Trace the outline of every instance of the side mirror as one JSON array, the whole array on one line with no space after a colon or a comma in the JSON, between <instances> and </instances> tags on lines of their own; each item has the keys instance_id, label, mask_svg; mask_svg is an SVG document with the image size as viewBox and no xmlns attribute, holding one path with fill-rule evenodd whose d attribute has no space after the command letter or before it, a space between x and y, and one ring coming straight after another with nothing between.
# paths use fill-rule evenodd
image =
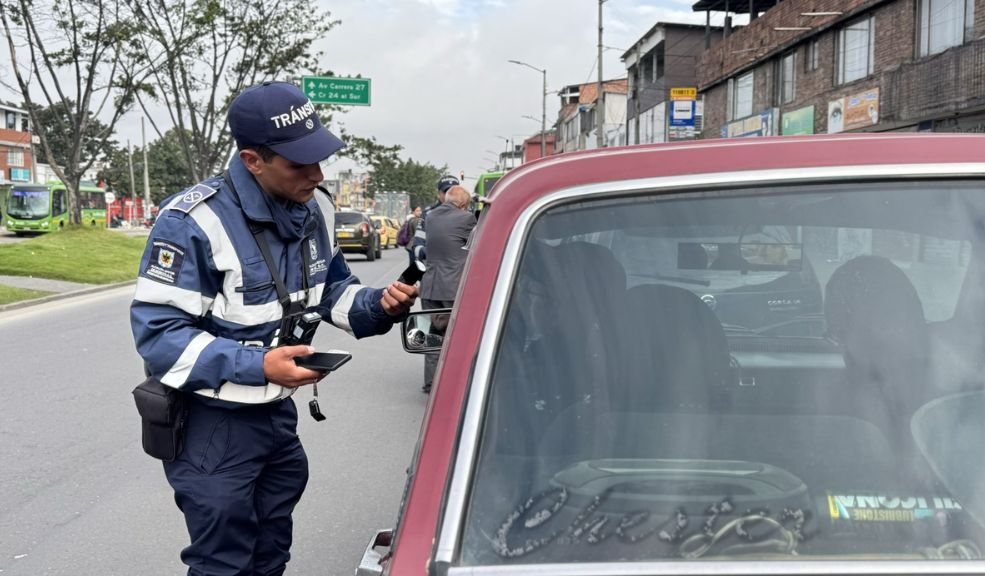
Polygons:
<instances>
[{"instance_id":1,"label":"side mirror","mask_svg":"<svg viewBox=\"0 0 985 576\"><path fill-rule=\"evenodd\" d=\"M451 309L438 309L411 313L402 323L402 339L404 350L408 352L417 354L438 352L442 349L444 337L451 317Z\"/></svg>"}]
</instances>

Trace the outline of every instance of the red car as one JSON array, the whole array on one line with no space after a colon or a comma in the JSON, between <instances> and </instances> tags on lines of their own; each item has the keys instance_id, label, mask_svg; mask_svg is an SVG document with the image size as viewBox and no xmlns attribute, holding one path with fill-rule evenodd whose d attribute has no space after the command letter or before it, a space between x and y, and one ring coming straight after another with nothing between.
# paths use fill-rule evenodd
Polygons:
<instances>
[{"instance_id":1,"label":"red car","mask_svg":"<svg viewBox=\"0 0 985 576\"><path fill-rule=\"evenodd\" d=\"M902 573L983 573L985 533L985 290L985 137L970 135L872 134L708 141L612 149L551 157L509 172L495 188L479 220L454 311L417 313L404 323L404 347L410 352L441 351L440 367L395 529L374 538L357 573L395 576Z\"/></svg>"}]
</instances>

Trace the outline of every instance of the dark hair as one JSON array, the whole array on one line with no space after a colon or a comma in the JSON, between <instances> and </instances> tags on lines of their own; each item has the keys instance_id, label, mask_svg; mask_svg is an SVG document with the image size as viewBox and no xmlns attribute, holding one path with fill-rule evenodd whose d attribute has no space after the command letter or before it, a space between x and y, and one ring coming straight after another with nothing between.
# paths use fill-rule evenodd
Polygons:
<instances>
[{"instance_id":1,"label":"dark hair","mask_svg":"<svg viewBox=\"0 0 985 576\"><path fill-rule=\"evenodd\" d=\"M264 162L269 164L277 154L274 150L266 146L260 145L244 148L244 150L253 150Z\"/></svg>"}]
</instances>

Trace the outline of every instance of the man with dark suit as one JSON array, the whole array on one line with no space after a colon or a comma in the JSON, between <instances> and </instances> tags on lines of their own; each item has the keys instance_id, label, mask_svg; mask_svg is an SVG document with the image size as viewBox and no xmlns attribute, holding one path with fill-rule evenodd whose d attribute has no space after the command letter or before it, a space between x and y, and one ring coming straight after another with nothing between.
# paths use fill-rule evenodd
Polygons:
<instances>
[{"instance_id":1,"label":"man with dark suit","mask_svg":"<svg viewBox=\"0 0 985 576\"><path fill-rule=\"evenodd\" d=\"M460 186L454 186L447 190L444 203L431 210L427 217L427 233L425 251L427 255L427 270L422 278L420 295L423 309L452 308L468 252L465 247L476 222L475 216L468 210L471 198L469 193ZM425 358L425 379L422 391L429 394L438 360L438 354L428 354ZM432 333L440 327L432 324Z\"/></svg>"}]
</instances>

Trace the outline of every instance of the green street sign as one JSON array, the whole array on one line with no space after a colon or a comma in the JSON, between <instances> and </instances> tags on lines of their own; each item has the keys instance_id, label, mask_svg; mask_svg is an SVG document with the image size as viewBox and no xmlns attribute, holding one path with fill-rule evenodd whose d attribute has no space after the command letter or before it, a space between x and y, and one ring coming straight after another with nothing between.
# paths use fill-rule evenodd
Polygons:
<instances>
[{"instance_id":1,"label":"green street sign","mask_svg":"<svg viewBox=\"0 0 985 576\"><path fill-rule=\"evenodd\" d=\"M371 80L360 78L314 77L307 76L302 78L302 89L313 104L331 104L365 106L370 106L371 100Z\"/></svg>"}]
</instances>

